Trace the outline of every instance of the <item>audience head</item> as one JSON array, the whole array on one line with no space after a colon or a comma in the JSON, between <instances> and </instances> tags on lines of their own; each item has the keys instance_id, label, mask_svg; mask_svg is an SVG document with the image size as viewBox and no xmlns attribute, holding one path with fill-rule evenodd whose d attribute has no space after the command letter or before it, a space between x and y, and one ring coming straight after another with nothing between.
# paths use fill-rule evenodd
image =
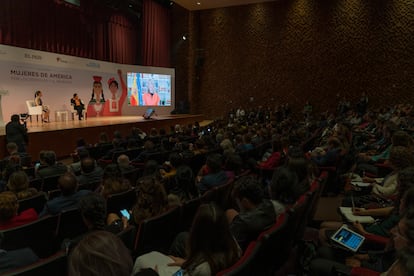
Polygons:
<instances>
[{"instance_id":1,"label":"audience head","mask_svg":"<svg viewBox=\"0 0 414 276\"><path fill-rule=\"evenodd\" d=\"M44 152L43 159L46 165L51 166L55 165L56 163L56 155L54 151L50 150Z\"/></svg>"},{"instance_id":2,"label":"audience head","mask_svg":"<svg viewBox=\"0 0 414 276\"><path fill-rule=\"evenodd\" d=\"M79 159L79 160L83 160L85 158L89 157L89 151L85 148L80 148L76 150L78 151L77 152Z\"/></svg>"},{"instance_id":3,"label":"audience head","mask_svg":"<svg viewBox=\"0 0 414 276\"><path fill-rule=\"evenodd\" d=\"M20 122L20 116L17 114L13 114L11 117L11 121L14 122Z\"/></svg>"},{"instance_id":4,"label":"audience head","mask_svg":"<svg viewBox=\"0 0 414 276\"><path fill-rule=\"evenodd\" d=\"M122 179L122 172L118 165L119 164L110 164L106 166L104 170L103 179L109 179L107 178L114 179Z\"/></svg>"},{"instance_id":5,"label":"audience head","mask_svg":"<svg viewBox=\"0 0 414 276\"><path fill-rule=\"evenodd\" d=\"M7 150L9 154L17 153L18 149L18 148L17 144L13 142L8 142L6 148L7 146Z\"/></svg>"},{"instance_id":6,"label":"audience head","mask_svg":"<svg viewBox=\"0 0 414 276\"><path fill-rule=\"evenodd\" d=\"M235 181L234 186L232 193L233 198L236 199L237 202L241 211L254 209L258 205L263 201L264 196L264 192L261 184L257 177L251 176L243 176Z\"/></svg>"},{"instance_id":7,"label":"audience head","mask_svg":"<svg viewBox=\"0 0 414 276\"><path fill-rule=\"evenodd\" d=\"M238 260L238 246L233 237L230 231L228 222L224 212L218 206L213 203L200 205L193 221L187 246L188 250L187 259L182 266L184 269L193 265L202 258L207 260L211 271L211 275L215 275L219 271L228 267Z\"/></svg>"},{"instance_id":8,"label":"audience head","mask_svg":"<svg viewBox=\"0 0 414 276\"><path fill-rule=\"evenodd\" d=\"M403 131L397 131L393 134L392 139L392 145L395 146L402 146L407 148L411 150L413 149L413 144L414 144L412 136L410 136L407 132Z\"/></svg>"},{"instance_id":9,"label":"audience head","mask_svg":"<svg viewBox=\"0 0 414 276\"><path fill-rule=\"evenodd\" d=\"M130 165L130 161L128 156L124 154L121 154L117 159L117 163L120 168L126 168Z\"/></svg>"},{"instance_id":10,"label":"audience head","mask_svg":"<svg viewBox=\"0 0 414 276\"><path fill-rule=\"evenodd\" d=\"M189 166L185 165L183 165L178 167L176 172L175 179L176 184L179 189L180 189L185 193L187 198L192 198L190 197L195 196L199 193L195 184L195 177L192 170Z\"/></svg>"},{"instance_id":11,"label":"audience head","mask_svg":"<svg viewBox=\"0 0 414 276\"><path fill-rule=\"evenodd\" d=\"M215 173L219 172L222 168L222 157L221 155L217 153L214 153L207 156L206 164L210 170L211 173Z\"/></svg>"},{"instance_id":12,"label":"audience head","mask_svg":"<svg viewBox=\"0 0 414 276\"><path fill-rule=\"evenodd\" d=\"M396 170L401 170L410 166L414 166L414 158L413 153L408 151L406 147L398 146L392 146L390 154L389 161L392 167Z\"/></svg>"},{"instance_id":13,"label":"audience head","mask_svg":"<svg viewBox=\"0 0 414 276\"><path fill-rule=\"evenodd\" d=\"M150 176L141 178L137 182L137 201L132 210L133 218L134 216L135 223L140 223L141 221L154 216L160 214L166 210L168 203L167 195L164 187L158 180Z\"/></svg>"},{"instance_id":14,"label":"audience head","mask_svg":"<svg viewBox=\"0 0 414 276\"><path fill-rule=\"evenodd\" d=\"M75 193L77 191L78 185L78 181L74 174L70 173L71 172L67 172L58 178L58 186L61 191L63 196L68 196Z\"/></svg>"},{"instance_id":15,"label":"audience head","mask_svg":"<svg viewBox=\"0 0 414 276\"><path fill-rule=\"evenodd\" d=\"M73 250L69 257L68 264L69 276L81 275L84 276L110 276L114 275L121 276L130 276L132 272L133 262L129 251L118 237L107 231L93 231L83 238Z\"/></svg>"},{"instance_id":16,"label":"audience head","mask_svg":"<svg viewBox=\"0 0 414 276\"><path fill-rule=\"evenodd\" d=\"M160 168L159 164L154 160L148 160L145 164L144 169L143 176L152 176L156 178L157 179L161 179L161 175L159 170Z\"/></svg>"},{"instance_id":17,"label":"audience head","mask_svg":"<svg viewBox=\"0 0 414 276\"><path fill-rule=\"evenodd\" d=\"M81 171L86 174L93 172L96 166L95 161L94 159L90 157L86 157L86 158L81 159Z\"/></svg>"},{"instance_id":18,"label":"audience head","mask_svg":"<svg viewBox=\"0 0 414 276\"><path fill-rule=\"evenodd\" d=\"M18 198L26 198L25 194L26 192L29 188L29 179L27 175L24 171L20 170L15 172L10 175L8 181L7 186L10 191L16 194Z\"/></svg>"},{"instance_id":19,"label":"audience head","mask_svg":"<svg viewBox=\"0 0 414 276\"><path fill-rule=\"evenodd\" d=\"M106 202L104 198L100 195L96 193L90 193L82 197L79 202L78 206L83 219L85 224L89 230L102 230L105 228L106 220Z\"/></svg>"},{"instance_id":20,"label":"audience head","mask_svg":"<svg viewBox=\"0 0 414 276\"><path fill-rule=\"evenodd\" d=\"M270 194L272 199L277 200L283 204L293 204L297 199L300 193L298 190L299 188L299 182L297 174L293 171L288 168L284 167L280 167L274 172L270 186Z\"/></svg>"},{"instance_id":21,"label":"audience head","mask_svg":"<svg viewBox=\"0 0 414 276\"><path fill-rule=\"evenodd\" d=\"M0 222L5 222L9 220L14 217L17 213L19 205L18 202L16 195L13 192L7 191L5 192L0 193Z\"/></svg>"}]
</instances>

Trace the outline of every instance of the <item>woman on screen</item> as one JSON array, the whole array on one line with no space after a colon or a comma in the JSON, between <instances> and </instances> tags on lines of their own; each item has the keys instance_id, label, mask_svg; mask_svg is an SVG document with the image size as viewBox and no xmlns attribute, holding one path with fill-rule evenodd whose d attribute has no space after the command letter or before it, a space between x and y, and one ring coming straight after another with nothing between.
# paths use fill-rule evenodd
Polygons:
<instances>
[{"instance_id":1,"label":"woman on screen","mask_svg":"<svg viewBox=\"0 0 414 276\"><path fill-rule=\"evenodd\" d=\"M149 78L147 88L147 94L146 92L143 96L143 101L145 106L158 106L160 101L160 98L157 92L156 91L153 80Z\"/></svg>"},{"instance_id":2,"label":"woman on screen","mask_svg":"<svg viewBox=\"0 0 414 276\"><path fill-rule=\"evenodd\" d=\"M122 107L127 95L127 86L124 80L122 74L122 72L119 68L117 71L121 85L122 90L120 96L118 92L119 88L119 85L115 78L113 77L108 80L108 86L111 93L110 99L106 101L103 112L103 116L121 116L122 114Z\"/></svg>"}]
</instances>

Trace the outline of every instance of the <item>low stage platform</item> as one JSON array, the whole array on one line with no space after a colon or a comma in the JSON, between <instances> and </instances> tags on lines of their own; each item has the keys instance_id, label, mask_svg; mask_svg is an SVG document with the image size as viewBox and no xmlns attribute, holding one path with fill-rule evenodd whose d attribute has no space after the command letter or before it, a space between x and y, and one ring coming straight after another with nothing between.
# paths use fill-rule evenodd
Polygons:
<instances>
[{"instance_id":1,"label":"low stage platform","mask_svg":"<svg viewBox=\"0 0 414 276\"><path fill-rule=\"evenodd\" d=\"M64 158L70 155L76 147L76 142L80 137L84 138L87 143L94 144L98 141L99 133L106 132L111 140L112 139L114 131L119 130L123 136L129 135L132 127L137 127L148 133L153 128L159 129L164 128L168 133L171 127L177 124L184 125L193 124L196 122L201 122L205 119L203 115L197 115L182 114L178 115L163 115L155 116L151 119L147 120L140 116L97 117L79 121L78 119L59 122L42 123L36 120L36 116L32 118L32 123L28 120L27 125L29 137L29 143L27 147L27 151L34 159L38 159L38 155L41 150L54 150L59 158ZM4 158L6 154L6 146L5 129L3 126L0 130L0 158Z\"/></svg>"}]
</instances>

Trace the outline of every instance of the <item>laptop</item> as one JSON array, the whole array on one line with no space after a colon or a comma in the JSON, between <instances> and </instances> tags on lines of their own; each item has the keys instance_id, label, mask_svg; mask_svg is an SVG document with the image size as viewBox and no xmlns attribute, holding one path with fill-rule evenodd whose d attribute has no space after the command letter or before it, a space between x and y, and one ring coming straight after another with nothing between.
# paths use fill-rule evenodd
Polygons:
<instances>
[{"instance_id":1,"label":"laptop","mask_svg":"<svg viewBox=\"0 0 414 276\"><path fill-rule=\"evenodd\" d=\"M365 237L358 233L350 229L345 225L344 225L336 231L331 237L331 240L345 248L353 252L357 252L360 247L363 243L365 239Z\"/></svg>"}]
</instances>

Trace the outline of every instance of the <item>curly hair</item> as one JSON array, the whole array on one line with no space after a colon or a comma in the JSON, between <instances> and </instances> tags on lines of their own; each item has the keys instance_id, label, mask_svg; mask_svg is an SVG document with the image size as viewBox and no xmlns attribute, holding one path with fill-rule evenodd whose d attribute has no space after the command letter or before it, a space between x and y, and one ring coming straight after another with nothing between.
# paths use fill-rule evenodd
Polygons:
<instances>
[{"instance_id":1,"label":"curly hair","mask_svg":"<svg viewBox=\"0 0 414 276\"><path fill-rule=\"evenodd\" d=\"M0 193L0 222L4 222L9 220L14 217L17 213L18 207L19 206L18 201L16 195L12 192L7 191L5 192Z\"/></svg>"},{"instance_id":2,"label":"curly hair","mask_svg":"<svg viewBox=\"0 0 414 276\"><path fill-rule=\"evenodd\" d=\"M400 146L393 146L390 153L389 161L396 169L401 170L410 166L414 166L414 157L411 152L408 151L406 147Z\"/></svg>"},{"instance_id":3,"label":"curly hair","mask_svg":"<svg viewBox=\"0 0 414 276\"><path fill-rule=\"evenodd\" d=\"M33 188L29 188L29 179L27 175L24 171L19 170L11 174L8 181L7 186L9 190L16 194L16 195L18 199L22 199L30 197L37 193L37 190Z\"/></svg>"},{"instance_id":4,"label":"curly hair","mask_svg":"<svg viewBox=\"0 0 414 276\"><path fill-rule=\"evenodd\" d=\"M89 228L96 230L100 230L105 228L106 212L106 202L104 198L100 195L95 193L91 193L84 196L80 199L78 206L81 214L84 219L90 223Z\"/></svg>"},{"instance_id":5,"label":"curly hair","mask_svg":"<svg viewBox=\"0 0 414 276\"><path fill-rule=\"evenodd\" d=\"M139 224L140 222L144 220L152 217L158 215L167 210L168 204L168 200L166 192L164 187L158 180L153 177L144 177L137 181L138 186L137 189L137 200L136 204L132 207L132 213L135 223Z\"/></svg>"}]
</instances>

